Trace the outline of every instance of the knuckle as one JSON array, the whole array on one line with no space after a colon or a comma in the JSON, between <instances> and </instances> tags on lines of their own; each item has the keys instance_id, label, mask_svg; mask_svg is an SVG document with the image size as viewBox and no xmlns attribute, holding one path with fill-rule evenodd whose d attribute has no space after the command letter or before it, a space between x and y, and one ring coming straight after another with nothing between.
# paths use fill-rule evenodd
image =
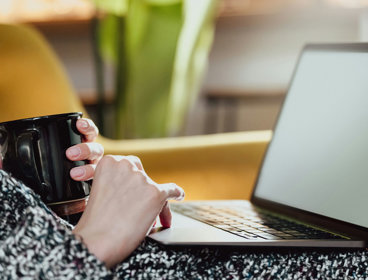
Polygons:
<instances>
[{"instance_id":1,"label":"knuckle","mask_svg":"<svg viewBox=\"0 0 368 280\"><path fill-rule=\"evenodd\" d=\"M98 143L85 143L88 148L87 148L86 152L86 156L88 156L93 157L90 159L93 159L101 157L104 153L104 149L102 145Z\"/></svg>"},{"instance_id":2,"label":"knuckle","mask_svg":"<svg viewBox=\"0 0 368 280\"><path fill-rule=\"evenodd\" d=\"M118 163L120 167L125 169L127 168L131 168L132 166L132 164L127 157L123 157L122 159L118 161Z\"/></svg>"},{"instance_id":3,"label":"knuckle","mask_svg":"<svg viewBox=\"0 0 368 280\"><path fill-rule=\"evenodd\" d=\"M132 159L133 161L141 163L139 162L141 162L140 158L134 155L129 155L128 157Z\"/></svg>"},{"instance_id":4,"label":"knuckle","mask_svg":"<svg viewBox=\"0 0 368 280\"><path fill-rule=\"evenodd\" d=\"M148 181L147 183L147 179L146 177L143 173L138 170L132 170L132 172L134 175L137 181L137 184L142 185L147 185L147 184L149 185Z\"/></svg>"},{"instance_id":5,"label":"knuckle","mask_svg":"<svg viewBox=\"0 0 368 280\"><path fill-rule=\"evenodd\" d=\"M102 165L111 165L117 162L117 161L114 156L110 155L106 155L101 158L103 159L101 159L99 164Z\"/></svg>"},{"instance_id":6,"label":"knuckle","mask_svg":"<svg viewBox=\"0 0 368 280\"><path fill-rule=\"evenodd\" d=\"M104 155L98 162L98 167L104 171L102 172L107 172L109 173L114 170L114 172L118 172L119 173L121 171L126 172L128 164L125 163L124 158L123 160L121 156L108 155Z\"/></svg>"},{"instance_id":7,"label":"knuckle","mask_svg":"<svg viewBox=\"0 0 368 280\"><path fill-rule=\"evenodd\" d=\"M147 193L149 200L152 200L157 201L157 200L161 201L162 199L162 191L160 190L155 186L151 184L150 183L147 189Z\"/></svg>"},{"instance_id":8,"label":"knuckle","mask_svg":"<svg viewBox=\"0 0 368 280\"><path fill-rule=\"evenodd\" d=\"M143 168L144 170L143 165L141 161L140 158L134 155L129 155L128 158L134 163L137 168L143 170Z\"/></svg>"}]
</instances>

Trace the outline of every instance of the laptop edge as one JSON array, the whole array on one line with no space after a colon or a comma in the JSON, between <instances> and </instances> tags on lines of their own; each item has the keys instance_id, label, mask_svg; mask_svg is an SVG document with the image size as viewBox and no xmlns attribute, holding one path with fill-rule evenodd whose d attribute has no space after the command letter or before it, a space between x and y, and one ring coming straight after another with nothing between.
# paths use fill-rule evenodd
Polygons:
<instances>
[{"instance_id":1,"label":"laptop edge","mask_svg":"<svg viewBox=\"0 0 368 280\"><path fill-rule=\"evenodd\" d=\"M274 138L273 137L266 150L250 201L256 207L279 214L286 217L348 237L348 239L331 240L327 239L273 240L249 240L206 224L173 211L173 227L169 229L154 228L148 237L162 244L178 246L182 245L219 246L271 247L311 247L362 248L367 247L368 233L368 229L363 227L321 215L271 201L257 197L256 192L259 181L260 174ZM346 49L350 51L359 51L368 52L368 43L355 43L351 44L309 44L305 46L299 56L298 61L294 70L288 92L292 86L302 56L306 51L315 50L327 50L325 51ZM282 112L289 94L287 94L281 107L274 131L276 131L280 120L280 116ZM242 203L247 201L219 201L226 203ZM194 203L202 203L200 200ZM204 203L209 201L202 201Z\"/></svg>"}]
</instances>

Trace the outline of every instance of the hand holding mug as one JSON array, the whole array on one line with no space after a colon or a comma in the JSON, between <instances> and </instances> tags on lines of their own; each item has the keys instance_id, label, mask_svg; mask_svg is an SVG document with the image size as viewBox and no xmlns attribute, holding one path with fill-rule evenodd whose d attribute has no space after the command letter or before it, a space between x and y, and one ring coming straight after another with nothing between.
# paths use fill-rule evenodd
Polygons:
<instances>
[{"instance_id":1,"label":"hand holding mug","mask_svg":"<svg viewBox=\"0 0 368 280\"><path fill-rule=\"evenodd\" d=\"M98 143L94 142L97 137L99 132L98 129L92 120L83 118L77 120L76 125L77 129L83 136L83 143L75 145L67 149L66 154L67 158L72 161L79 161L88 160L90 163L83 166L75 167L70 170L70 175L74 180L79 181L85 181L89 180L93 178L96 166L99 161L102 157L104 152L103 146Z\"/></svg>"},{"instance_id":2,"label":"hand holding mug","mask_svg":"<svg viewBox=\"0 0 368 280\"><path fill-rule=\"evenodd\" d=\"M95 165L104 152L102 146L93 142L99 132L93 122L86 119L80 119L82 114L77 112L67 113L22 119L0 123L0 137L2 168L23 182L41 196L42 200L58 214L62 216L68 216L82 212L85 207L90 190L91 182L87 180L93 177ZM68 157L71 146L77 151L71 161ZM75 180L71 179L70 172ZM78 174L81 176L75 176L74 172Z\"/></svg>"}]
</instances>

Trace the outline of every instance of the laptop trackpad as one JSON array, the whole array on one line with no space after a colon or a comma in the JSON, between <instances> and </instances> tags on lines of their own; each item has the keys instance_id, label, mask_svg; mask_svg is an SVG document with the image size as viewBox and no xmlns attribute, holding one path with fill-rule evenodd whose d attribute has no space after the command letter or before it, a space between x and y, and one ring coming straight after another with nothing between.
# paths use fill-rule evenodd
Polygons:
<instances>
[{"instance_id":1,"label":"laptop trackpad","mask_svg":"<svg viewBox=\"0 0 368 280\"><path fill-rule=\"evenodd\" d=\"M221 243L244 242L244 238L235 235L208 225L187 217L183 215L173 212L173 218L172 227L168 229L157 228L152 231L149 237L164 244L178 244L176 245L185 244L192 244L194 245L199 243L202 245L217 243L217 242Z\"/></svg>"}]
</instances>

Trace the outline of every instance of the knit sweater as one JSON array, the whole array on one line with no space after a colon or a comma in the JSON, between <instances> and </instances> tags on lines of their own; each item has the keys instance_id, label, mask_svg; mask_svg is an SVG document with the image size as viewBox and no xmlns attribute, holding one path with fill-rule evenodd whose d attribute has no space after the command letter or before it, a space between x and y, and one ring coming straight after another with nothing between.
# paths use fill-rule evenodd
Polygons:
<instances>
[{"instance_id":1,"label":"knit sweater","mask_svg":"<svg viewBox=\"0 0 368 280\"><path fill-rule=\"evenodd\" d=\"M144 241L133 254L112 270L108 270L101 261L88 251L87 247L72 234L72 226L52 213L35 193L5 172L0 169L0 279L18 279L23 277L27 279L243 279L247 278L262 279L324 279L328 278L351 279L368 279L368 254L366 250L342 251L285 250L259 251L251 251L244 249L205 247L186 247L172 248L163 246L149 240Z\"/></svg>"}]
</instances>

